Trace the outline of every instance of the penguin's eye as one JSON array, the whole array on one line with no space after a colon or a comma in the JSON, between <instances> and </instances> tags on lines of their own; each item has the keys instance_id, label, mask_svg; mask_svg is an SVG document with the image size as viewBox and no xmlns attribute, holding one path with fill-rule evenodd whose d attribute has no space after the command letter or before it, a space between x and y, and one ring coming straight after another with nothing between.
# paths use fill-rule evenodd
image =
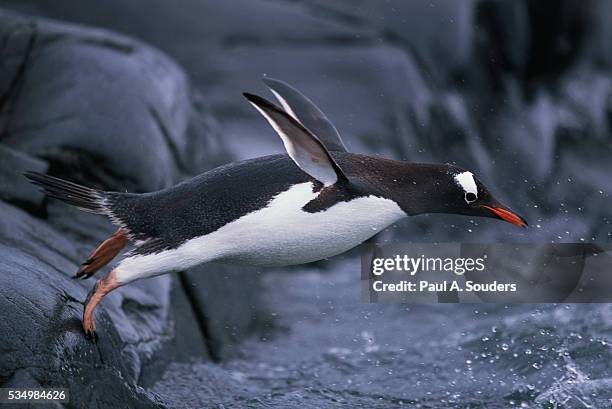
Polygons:
<instances>
[{"instance_id":1,"label":"penguin's eye","mask_svg":"<svg viewBox=\"0 0 612 409\"><path fill-rule=\"evenodd\" d=\"M466 192L465 195L465 201L469 204L477 200L477 195L471 192Z\"/></svg>"}]
</instances>

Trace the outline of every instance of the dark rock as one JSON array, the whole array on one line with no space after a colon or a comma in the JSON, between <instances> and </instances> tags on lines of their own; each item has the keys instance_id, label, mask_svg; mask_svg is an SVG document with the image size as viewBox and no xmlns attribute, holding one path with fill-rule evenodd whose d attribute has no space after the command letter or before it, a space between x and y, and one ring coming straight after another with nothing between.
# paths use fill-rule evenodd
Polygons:
<instances>
[{"instance_id":1,"label":"dark rock","mask_svg":"<svg viewBox=\"0 0 612 409\"><path fill-rule=\"evenodd\" d=\"M89 182L95 181L100 186L124 189L153 190L173 184L184 175L218 164L220 149L201 149L213 147L209 133L187 140L189 124L198 113L193 112L188 80L182 70L168 57L137 41L101 30L85 29L44 20L30 20L4 14L0 16L0 37L6 45L3 54L22 54L21 63L9 65L10 93L2 105L3 127L0 133L0 140L7 146L49 160L53 173ZM28 43L30 47L10 48L14 44ZM203 156L208 163L202 163Z\"/></svg>"},{"instance_id":2,"label":"dark rock","mask_svg":"<svg viewBox=\"0 0 612 409\"><path fill-rule=\"evenodd\" d=\"M1 59L7 62L0 86L0 197L0 267L1 277L0 310L6 312L0 326L0 384L12 385L24 381L24 386L69 387L72 407L158 407L157 398L140 388L157 380L171 362L208 358L207 341L178 275L164 276L127 286L109 295L95 313L100 340L96 345L85 340L81 328L82 305L74 300L83 300L94 281L76 281L70 278L91 251L116 229L104 217L88 214L53 200L43 202L43 196L20 175L25 170L45 171L99 188L144 191L171 185L187 175L229 161L215 122L204 110L202 98L192 95L184 72L163 54L134 40L102 31L0 13ZM112 265L97 274L107 274Z\"/></svg>"},{"instance_id":3,"label":"dark rock","mask_svg":"<svg viewBox=\"0 0 612 409\"><path fill-rule=\"evenodd\" d=\"M262 315L264 308L261 302L262 291L260 284L260 275L257 268L232 266L215 263L210 263L187 271L182 278L184 288L191 301L197 317L202 326L202 331L206 334L210 353L214 359L219 360L236 356L236 344L251 334L261 332L269 323Z\"/></svg>"},{"instance_id":4,"label":"dark rock","mask_svg":"<svg viewBox=\"0 0 612 409\"><path fill-rule=\"evenodd\" d=\"M38 389L42 388L41 384L30 375L26 369L18 369L8 381L3 384L3 387L8 388L20 389L21 388L29 388ZM21 403L9 404L3 404L3 408L20 409L36 409L40 408L45 409L56 409L65 408L65 405L57 402L49 403L35 403L19 402Z\"/></svg>"},{"instance_id":5,"label":"dark rock","mask_svg":"<svg viewBox=\"0 0 612 409\"><path fill-rule=\"evenodd\" d=\"M204 340L198 336L197 326L189 320L189 306L180 292L176 293L174 302L170 300L172 280L166 276L127 287L108 296L97 315L100 340L98 344L92 344L84 339L80 325L82 307L79 303L65 300L64 295L83 300L92 283L72 280L69 276L73 274L84 254L76 250L74 233L57 231L45 223L16 208L0 202L0 270L3 278L0 293L0 309L6 312L0 331L3 340L0 353L0 384L12 378L17 370L25 370L44 387L69 387L76 407L112 407L120 403L130 402L137 407L150 407L156 400L145 394L137 385L142 375L142 366L150 367L161 355L167 364L171 357L185 359L189 356L205 357ZM110 385L115 385L112 394L106 391ZM96 386L83 386L83 379L91 379L85 383ZM145 376L155 376L154 370ZM185 350L184 345L193 345Z\"/></svg>"},{"instance_id":6,"label":"dark rock","mask_svg":"<svg viewBox=\"0 0 612 409\"><path fill-rule=\"evenodd\" d=\"M487 82L498 90L503 85L504 75L511 73L519 76L524 83L526 91L531 92L533 86L551 85L565 74L569 68L576 64L584 50L585 40L593 29L596 18L592 8L581 6L571 1L547 1L533 2L529 1L501 2L485 0L476 3L475 16L478 33L475 51L480 64L487 69Z\"/></svg>"},{"instance_id":7,"label":"dark rock","mask_svg":"<svg viewBox=\"0 0 612 409\"><path fill-rule=\"evenodd\" d=\"M35 171L44 173L47 169L47 165L45 162L25 154L2 145L0 145L0 199L25 206L32 206L37 207L41 205L44 195L40 192L33 189L25 183L15 183L19 181L24 182L23 173L26 171Z\"/></svg>"},{"instance_id":8,"label":"dark rock","mask_svg":"<svg viewBox=\"0 0 612 409\"><path fill-rule=\"evenodd\" d=\"M0 309L4 312L0 330L3 342L0 348L0 384L14 379L17 371L24 371L43 387L69 387L74 407L110 407L119 403L128 402L135 407L156 407L155 399L136 386L133 371L129 366L133 361L124 350L125 346L110 320L105 307L98 316L101 333L101 342L94 344L84 340L80 327L81 305L65 299L64 294L83 300L88 290L63 273L64 268L70 271L76 267L63 252L72 249L68 241L41 222L16 209L0 204L4 216L0 239L0 270L2 274L2 287L0 291ZM18 220L21 225L17 228L5 225L6 220ZM17 232L28 237L14 237ZM15 245L16 240L20 243L19 250Z\"/></svg>"},{"instance_id":9,"label":"dark rock","mask_svg":"<svg viewBox=\"0 0 612 409\"><path fill-rule=\"evenodd\" d=\"M170 317L171 327L175 335L165 339L163 348L156 349L147 359L141 361L141 368L138 384L143 387L148 387L158 381L165 372L168 366L176 362L188 362L194 359L210 360L210 340L204 337L204 333L199 329L199 318L195 313L196 307L192 304L191 300L187 295L179 275L172 276L170 299Z\"/></svg>"}]
</instances>

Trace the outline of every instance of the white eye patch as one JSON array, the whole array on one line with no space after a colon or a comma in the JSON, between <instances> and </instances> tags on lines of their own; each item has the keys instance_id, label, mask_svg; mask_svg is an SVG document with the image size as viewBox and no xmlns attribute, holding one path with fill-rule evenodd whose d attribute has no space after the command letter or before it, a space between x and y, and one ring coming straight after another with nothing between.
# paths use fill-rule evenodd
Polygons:
<instances>
[{"instance_id":1,"label":"white eye patch","mask_svg":"<svg viewBox=\"0 0 612 409\"><path fill-rule=\"evenodd\" d=\"M477 186L474 177L472 173L468 171L454 175L454 179L459 186L464 190L465 194L465 198L466 202L470 203L477 199L478 194ZM468 200L468 196L473 197L477 198L473 200ZM467 194L473 194L473 196Z\"/></svg>"}]
</instances>

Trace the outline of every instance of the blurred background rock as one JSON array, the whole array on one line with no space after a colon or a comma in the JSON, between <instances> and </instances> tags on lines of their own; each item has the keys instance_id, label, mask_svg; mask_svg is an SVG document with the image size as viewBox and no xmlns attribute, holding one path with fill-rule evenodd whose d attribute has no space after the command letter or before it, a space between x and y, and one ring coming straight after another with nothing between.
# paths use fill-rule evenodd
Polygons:
<instances>
[{"instance_id":1,"label":"blurred background rock","mask_svg":"<svg viewBox=\"0 0 612 409\"><path fill-rule=\"evenodd\" d=\"M113 229L106 221L46 199L21 178L23 170L38 170L107 190L151 191L230 161L283 151L277 136L240 95L244 90L270 96L259 79L265 74L290 82L316 102L336 125L350 150L412 161L452 162L474 171L499 197L528 218L532 228L522 231L494 221L436 215L408 219L381 236L379 240L447 241L610 241L611 127L612 3L605 1L325 1L242 0L230 1L66 1L5 0L0 2L0 306L0 383L15 386L69 386L73 398L67 407L231 407L283 405L390 407L409 404L442 407L544 405L552 399L571 407L581 401L596 405L609 400L610 314L608 306L447 306L411 307L360 304L358 271L354 254L310 267L273 271L212 265L131 285L109 296L98 314L101 342L95 346L84 341L79 329L81 305L61 301L63 291L82 300L93 283L70 280L79 263Z\"/></svg>"}]
</instances>

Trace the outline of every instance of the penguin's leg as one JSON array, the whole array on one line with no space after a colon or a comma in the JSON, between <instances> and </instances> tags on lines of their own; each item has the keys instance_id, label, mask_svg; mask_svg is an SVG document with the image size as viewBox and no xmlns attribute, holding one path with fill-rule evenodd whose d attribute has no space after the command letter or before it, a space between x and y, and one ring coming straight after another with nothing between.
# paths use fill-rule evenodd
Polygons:
<instances>
[{"instance_id":1,"label":"penguin's leg","mask_svg":"<svg viewBox=\"0 0 612 409\"><path fill-rule=\"evenodd\" d=\"M86 338L96 342L97 340L96 328L93 314L96 307L100 302L108 293L122 285L117 279L116 269L110 272L105 278L98 280L86 298L84 305L85 305L83 315L83 328Z\"/></svg>"},{"instance_id":2,"label":"penguin's leg","mask_svg":"<svg viewBox=\"0 0 612 409\"><path fill-rule=\"evenodd\" d=\"M81 265L79 269L73 278L81 278L86 279L92 276L96 272L109 263L128 243L128 238L123 229L119 228L112 236L107 239L100 245L96 249Z\"/></svg>"}]
</instances>

